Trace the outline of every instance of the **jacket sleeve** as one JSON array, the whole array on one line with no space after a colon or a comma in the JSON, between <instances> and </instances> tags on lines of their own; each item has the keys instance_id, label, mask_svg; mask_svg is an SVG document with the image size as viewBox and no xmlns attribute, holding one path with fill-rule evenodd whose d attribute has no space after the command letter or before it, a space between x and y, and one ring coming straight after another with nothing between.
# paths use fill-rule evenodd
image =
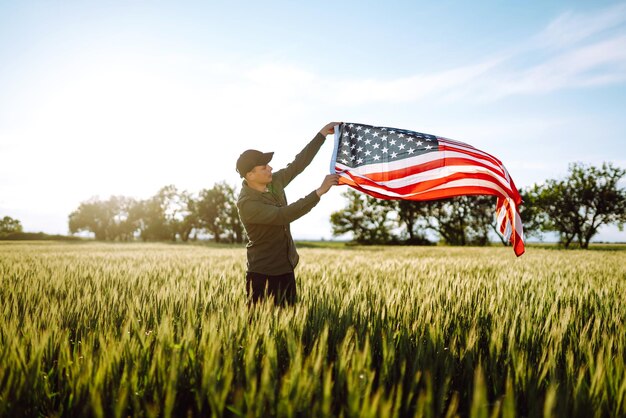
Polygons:
<instances>
[{"instance_id":1,"label":"jacket sleeve","mask_svg":"<svg viewBox=\"0 0 626 418\"><path fill-rule=\"evenodd\" d=\"M307 213L318 203L320 199L316 192L314 191L308 195L291 204L281 207L263 203L257 200L248 200L242 203L240 207L240 215L243 223L254 224L277 225L287 225Z\"/></svg>"},{"instance_id":2,"label":"jacket sleeve","mask_svg":"<svg viewBox=\"0 0 626 418\"><path fill-rule=\"evenodd\" d=\"M273 182L279 184L283 188L285 187L299 174L309 165L323 144L325 139L325 137L319 132L304 148L287 167L276 172L273 176Z\"/></svg>"}]
</instances>

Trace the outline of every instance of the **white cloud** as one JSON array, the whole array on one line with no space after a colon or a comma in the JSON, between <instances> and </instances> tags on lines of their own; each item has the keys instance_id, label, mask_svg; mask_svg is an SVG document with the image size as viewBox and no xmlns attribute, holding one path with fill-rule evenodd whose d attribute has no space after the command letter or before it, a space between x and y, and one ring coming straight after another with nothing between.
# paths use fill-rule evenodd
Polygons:
<instances>
[{"instance_id":1,"label":"white cloud","mask_svg":"<svg viewBox=\"0 0 626 418\"><path fill-rule=\"evenodd\" d=\"M335 81L333 87L334 97L333 102L340 104L357 104L377 102L403 102L414 101L425 97L448 93L459 87L489 73L500 63L502 59L494 59L437 73L425 73L392 80L378 80L374 79L362 80Z\"/></svg>"},{"instance_id":2,"label":"white cloud","mask_svg":"<svg viewBox=\"0 0 626 418\"><path fill-rule=\"evenodd\" d=\"M477 80L477 84L471 90L475 91L476 95L483 100L495 100L517 94L543 94L562 89L569 89L621 83L626 81L626 35L621 35L576 48L560 54L556 54L544 61L524 69L509 71L497 71L486 80Z\"/></svg>"},{"instance_id":3,"label":"white cloud","mask_svg":"<svg viewBox=\"0 0 626 418\"><path fill-rule=\"evenodd\" d=\"M583 13L567 12L558 17L554 20L540 33L536 37L537 45L555 48L563 48L571 45L598 34L618 27L626 22L626 3L620 3L613 6L597 11L589 13Z\"/></svg>"}]
</instances>

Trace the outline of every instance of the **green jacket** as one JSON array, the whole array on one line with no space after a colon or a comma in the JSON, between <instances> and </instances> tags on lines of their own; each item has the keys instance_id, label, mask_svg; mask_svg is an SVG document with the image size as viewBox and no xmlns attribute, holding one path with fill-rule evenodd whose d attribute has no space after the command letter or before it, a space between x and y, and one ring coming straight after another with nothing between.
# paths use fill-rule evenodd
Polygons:
<instances>
[{"instance_id":1,"label":"green jacket","mask_svg":"<svg viewBox=\"0 0 626 418\"><path fill-rule=\"evenodd\" d=\"M249 240L247 247L247 268L249 272L271 275L279 275L288 273L293 271L299 260L295 245L292 238L289 224L310 211L320 200L315 191L311 192L305 197L291 204L287 204L284 188L299 174L308 166L321 147L326 138L319 132L307 146L295 157L294 161L285 168L273 173L272 181L268 186L268 192L261 192L250 188L244 179L237 203L239 215L247 233Z\"/></svg>"}]
</instances>

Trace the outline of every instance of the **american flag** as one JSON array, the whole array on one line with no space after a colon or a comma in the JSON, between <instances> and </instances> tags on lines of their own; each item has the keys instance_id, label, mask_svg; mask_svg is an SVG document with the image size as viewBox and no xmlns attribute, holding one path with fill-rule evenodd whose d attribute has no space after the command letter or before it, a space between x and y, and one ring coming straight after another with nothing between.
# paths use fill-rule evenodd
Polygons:
<instances>
[{"instance_id":1,"label":"american flag","mask_svg":"<svg viewBox=\"0 0 626 418\"><path fill-rule=\"evenodd\" d=\"M330 171L340 175L339 183L348 185L372 196L383 199L432 200L464 195L497 195L496 212L499 232L512 244L515 254L519 257L524 251L523 228L518 209L521 198L509 173L497 158L468 144L437 136L407 130L354 123L343 123L335 127L335 145Z\"/></svg>"}]
</instances>

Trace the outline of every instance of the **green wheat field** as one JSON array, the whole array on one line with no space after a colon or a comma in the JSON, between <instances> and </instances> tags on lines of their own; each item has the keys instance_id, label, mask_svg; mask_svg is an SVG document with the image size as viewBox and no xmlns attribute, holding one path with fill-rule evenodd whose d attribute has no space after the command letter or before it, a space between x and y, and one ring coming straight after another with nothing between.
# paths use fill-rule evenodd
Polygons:
<instances>
[{"instance_id":1,"label":"green wheat field","mask_svg":"<svg viewBox=\"0 0 626 418\"><path fill-rule=\"evenodd\" d=\"M297 270L299 301L295 307L276 308L266 303L249 309L245 294L245 249L200 245L1 242L0 251L0 417L62 416L67 417L240 417L538 417L542 416L585 417L626 416L626 248L615 246L589 252L532 247L518 260L510 248L398 247L300 247L301 263Z\"/></svg>"}]
</instances>

